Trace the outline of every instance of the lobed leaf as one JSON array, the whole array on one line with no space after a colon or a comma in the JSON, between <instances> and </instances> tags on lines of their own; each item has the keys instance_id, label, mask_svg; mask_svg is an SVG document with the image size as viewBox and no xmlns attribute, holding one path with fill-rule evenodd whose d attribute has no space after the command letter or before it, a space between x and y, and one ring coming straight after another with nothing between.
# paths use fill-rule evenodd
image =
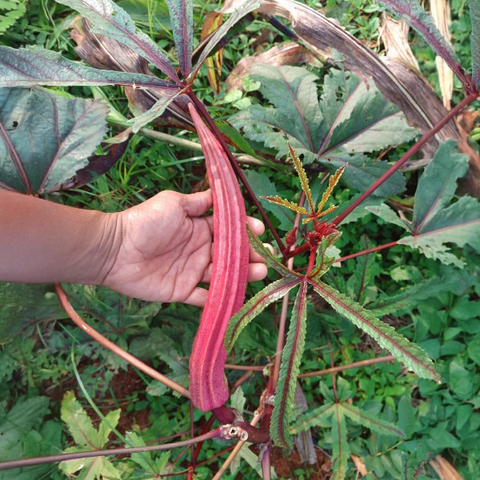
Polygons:
<instances>
[{"instance_id":1,"label":"lobed leaf","mask_svg":"<svg viewBox=\"0 0 480 480\"><path fill-rule=\"evenodd\" d=\"M298 291L293 310L286 342L282 354L282 361L280 369L279 378L275 394L274 407L271 419L270 428L271 438L276 445L286 448L291 448L292 444L292 439L288 430L289 428L294 407L294 399L300 364L304 348L306 329L306 320L307 304L306 295L308 283L304 281Z\"/></svg>"},{"instance_id":2,"label":"lobed leaf","mask_svg":"<svg viewBox=\"0 0 480 480\"><path fill-rule=\"evenodd\" d=\"M30 194L46 192L54 190L56 186L62 184L88 163L88 157L106 134L106 125L105 118L108 112L106 105L98 101L65 98L43 89L14 89L2 88L0 93L0 187ZM44 122L45 117L52 120Z\"/></svg>"},{"instance_id":3,"label":"lobed leaf","mask_svg":"<svg viewBox=\"0 0 480 480\"><path fill-rule=\"evenodd\" d=\"M192 0L166 0L169 9L177 55L183 78L187 78L191 71L192 67L192 62L191 58L192 54L193 28L193 4Z\"/></svg>"},{"instance_id":4,"label":"lobed leaf","mask_svg":"<svg viewBox=\"0 0 480 480\"><path fill-rule=\"evenodd\" d=\"M181 84L174 67L170 61L166 56L157 46L148 35L136 28L135 23L125 10L116 4L111 0L56 0L57 2L68 6L78 11L81 15L89 20L92 24L92 33L100 34L113 39L119 42L134 51L147 60L173 80L177 85Z\"/></svg>"},{"instance_id":5,"label":"lobed leaf","mask_svg":"<svg viewBox=\"0 0 480 480\"><path fill-rule=\"evenodd\" d=\"M225 335L224 345L228 353L230 352L239 336L245 327L270 304L277 300L284 297L291 289L301 283L302 279L293 275L287 274L286 276L268 285L247 302L230 320Z\"/></svg>"},{"instance_id":6,"label":"lobed leaf","mask_svg":"<svg viewBox=\"0 0 480 480\"><path fill-rule=\"evenodd\" d=\"M125 86L146 87L163 91L178 91L178 87L172 83L158 78L154 76L137 73L131 73L108 70L100 70L68 60L59 54L55 52L37 47L31 47L16 49L0 45L0 87L30 87L39 85L52 86L71 86L75 85L88 86L121 85Z\"/></svg>"},{"instance_id":7,"label":"lobed leaf","mask_svg":"<svg viewBox=\"0 0 480 480\"><path fill-rule=\"evenodd\" d=\"M403 363L410 370L414 371L418 376L439 381L440 377L433 367L433 363L424 351L417 345L408 341L405 337L394 330L394 328L382 322L358 304L350 299L345 295L339 292L325 284L320 280L315 280L309 277L308 281L313 287L316 292L323 298L339 313L347 318L355 325L371 336L381 347L387 349L395 358Z\"/></svg>"},{"instance_id":8,"label":"lobed leaf","mask_svg":"<svg viewBox=\"0 0 480 480\"><path fill-rule=\"evenodd\" d=\"M393 424L389 422L380 419L378 416L371 415L353 405L346 403L340 403L339 406L342 410L345 416L367 428L379 434L398 437L405 438L404 432Z\"/></svg>"},{"instance_id":9,"label":"lobed leaf","mask_svg":"<svg viewBox=\"0 0 480 480\"><path fill-rule=\"evenodd\" d=\"M379 217L388 223L394 224L400 227L409 232L412 231L409 223L401 218L386 204L383 203L377 206L369 206L365 207L368 211Z\"/></svg>"},{"instance_id":10,"label":"lobed leaf","mask_svg":"<svg viewBox=\"0 0 480 480\"><path fill-rule=\"evenodd\" d=\"M350 457L350 448L347 439L346 423L343 409L342 409L340 404L334 404L332 420L332 456L331 460L332 464L332 480L342 480L345 478L347 471L348 458Z\"/></svg>"},{"instance_id":11,"label":"lobed leaf","mask_svg":"<svg viewBox=\"0 0 480 480\"><path fill-rule=\"evenodd\" d=\"M328 403L316 409L301 416L301 420L296 422L289 430L292 434L298 433L305 430L318 425L323 420L330 417L334 413L335 403Z\"/></svg>"}]
</instances>

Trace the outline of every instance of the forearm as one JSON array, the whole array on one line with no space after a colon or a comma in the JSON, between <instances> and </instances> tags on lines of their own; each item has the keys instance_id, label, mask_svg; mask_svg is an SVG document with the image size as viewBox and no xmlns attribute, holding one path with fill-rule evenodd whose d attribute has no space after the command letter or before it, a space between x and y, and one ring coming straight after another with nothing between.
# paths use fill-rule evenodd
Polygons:
<instances>
[{"instance_id":1,"label":"forearm","mask_svg":"<svg viewBox=\"0 0 480 480\"><path fill-rule=\"evenodd\" d=\"M112 265L121 241L119 237L120 221L118 215L72 208L32 197L0 190L0 281L33 283L54 282L67 282L89 284L100 284Z\"/></svg>"}]
</instances>

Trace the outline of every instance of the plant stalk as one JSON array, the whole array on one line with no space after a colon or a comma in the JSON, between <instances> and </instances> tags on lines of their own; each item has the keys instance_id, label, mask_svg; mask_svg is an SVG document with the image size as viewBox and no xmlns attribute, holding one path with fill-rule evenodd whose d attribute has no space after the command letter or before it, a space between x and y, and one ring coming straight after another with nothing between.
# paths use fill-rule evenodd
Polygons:
<instances>
[{"instance_id":1,"label":"plant stalk","mask_svg":"<svg viewBox=\"0 0 480 480\"><path fill-rule=\"evenodd\" d=\"M335 261L335 263L337 263L349 260L356 257L368 254L374 252L389 248L390 248L397 245L399 241L393 241L393 242L368 249L340 258Z\"/></svg>"},{"instance_id":2,"label":"plant stalk","mask_svg":"<svg viewBox=\"0 0 480 480\"><path fill-rule=\"evenodd\" d=\"M64 290L61 285L57 283L55 289L63 308L75 324L91 337L97 341L103 346L111 351L141 371L187 398L190 398L190 393L186 388L158 372L121 348L106 338L101 334L90 326L79 316L70 303Z\"/></svg>"},{"instance_id":3,"label":"plant stalk","mask_svg":"<svg viewBox=\"0 0 480 480\"><path fill-rule=\"evenodd\" d=\"M391 167L376 181L354 202L348 208L332 221L332 225L338 225L354 210L379 187L386 181L410 159L415 154L440 130L465 107L467 106L478 98L480 94L476 92L469 95L455 107L438 123L429 131L413 146Z\"/></svg>"}]
</instances>

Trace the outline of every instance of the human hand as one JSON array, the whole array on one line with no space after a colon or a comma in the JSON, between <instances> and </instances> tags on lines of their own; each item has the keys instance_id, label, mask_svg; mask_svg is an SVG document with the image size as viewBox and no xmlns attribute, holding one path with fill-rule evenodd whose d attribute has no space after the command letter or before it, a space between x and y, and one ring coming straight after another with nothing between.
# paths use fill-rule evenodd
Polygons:
<instances>
[{"instance_id":1,"label":"human hand","mask_svg":"<svg viewBox=\"0 0 480 480\"><path fill-rule=\"evenodd\" d=\"M210 191L186 195L171 191L164 191L145 202L112 217L117 223L117 252L113 265L103 280L102 285L129 296L149 301L172 302L180 302L200 306L204 305L207 295L207 290L196 286L201 282L210 282L212 266L213 236L213 217L200 217L212 207L212 197ZM249 282L263 279L268 272L261 257L251 250L248 277ZM264 226L261 221L248 217L248 223L257 236L263 234Z\"/></svg>"}]
</instances>

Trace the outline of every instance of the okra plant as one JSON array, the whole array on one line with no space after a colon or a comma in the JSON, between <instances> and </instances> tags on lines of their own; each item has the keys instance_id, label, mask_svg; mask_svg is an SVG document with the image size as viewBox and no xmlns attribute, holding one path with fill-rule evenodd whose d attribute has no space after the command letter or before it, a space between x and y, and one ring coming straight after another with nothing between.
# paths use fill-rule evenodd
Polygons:
<instances>
[{"instance_id":1,"label":"okra plant","mask_svg":"<svg viewBox=\"0 0 480 480\"><path fill-rule=\"evenodd\" d=\"M163 450L219 438L260 443L263 478L270 478L270 449L274 446L292 449L292 436L331 418L333 479L346 478L349 454L345 421L346 417L378 433L403 438L402 430L351 405L347 388L333 381L333 392L322 386L325 404L309 413L298 415L295 400L306 333L308 299L315 293L419 377L442 381L427 353L378 317L400 310L418 290L378 299L366 306L363 281L355 299L329 284L335 265L354 257L363 257L366 272L369 253L404 244L433 259L462 268L465 262L449 250L448 243L480 252L480 209L478 205L480 158L456 126L454 117L479 97L480 78L479 0L471 1L473 76L463 70L452 48L416 0L380 0L381 4L412 26L453 71L465 90L465 98L449 112L440 105L437 98L405 64L382 59L329 18L294 0L232 0L220 11L229 18L215 28L193 52L193 5L191 0L167 0L178 61L178 68L148 35L139 30L128 13L111 0L56 0L76 10L83 18L73 33L79 55L93 66L68 59L55 52L34 47L16 49L0 47L0 187L31 195L41 195L84 184L105 171L125 152L125 136L144 131L148 123L197 131L202 146L213 196L214 242L212 282L190 356L189 389L155 371L86 325L70 304L62 285L55 286L69 317L102 344L149 375L192 401L193 407L212 413L221 426L184 442L148 447L126 440L126 449L82 451L49 457L0 463L2 469L97 456ZM317 76L306 68L256 64L250 70L250 81L259 82L259 91L272 107L251 104L229 119L230 126L215 121L194 91L196 77L204 62L212 62L231 37L231 27L249 19L254 10L299 42L311 55L331 60L320 101L317 94ZM230 392L224 373L226 361L243 329L270 304L286 296L275 360L268 367L269 379L259 403L258 413L251 425L229 404ZM335 255L335 243L342 233L342 222L361 210L405 230L406 236L386 245L366 249L343 258ZM297 172L302 192L298 203L272 195L257 196L249 181L256 173L242 171L231 147L268 165L273 156ZM39 87L79 86L100 87L108 85L122 86L136 116L127 121L103 102L67 97ZM401 217L382 200L401 192L406 184L399 170L421 149L430 160L417 185L412 219ZM245 302L249 244L280 277ZM262 217L276 243L276 256L248 229L242 189ZM90 156L106 134L105 119L126 129L116 145L105 156ZM370 153L410 141L423 134L395 163L371 160ZM283 240L265 211L282 217L281 208L294 212L295 223ZM339 184L361 192L346 205L332 206L328 198ZM321 167L325 183L320 186L318 205L309 182L313 166ZM112 414L101 421L107 437L97 431L100 450L119 419ZM285 332L289 290L298 288L286 337ZM452 203L458 182L470 171L461 187L471 193ZM306 270L294 269L293 260L300 256L308 257ZM120 478L112 465L104 463L104 478ZM405 477L412 479L416 474L405 459ZM74 473L85 466L79 461L63 471ZM48 127L38 122L39 114L52 120ZM290 29L272 15L282 16L292 24ZM69 396L68 404L80 413L81 407ZM188 476L193 479L194 456ZM150 65L163 75L153 74Z\"/></svg>"}]
</instances>

